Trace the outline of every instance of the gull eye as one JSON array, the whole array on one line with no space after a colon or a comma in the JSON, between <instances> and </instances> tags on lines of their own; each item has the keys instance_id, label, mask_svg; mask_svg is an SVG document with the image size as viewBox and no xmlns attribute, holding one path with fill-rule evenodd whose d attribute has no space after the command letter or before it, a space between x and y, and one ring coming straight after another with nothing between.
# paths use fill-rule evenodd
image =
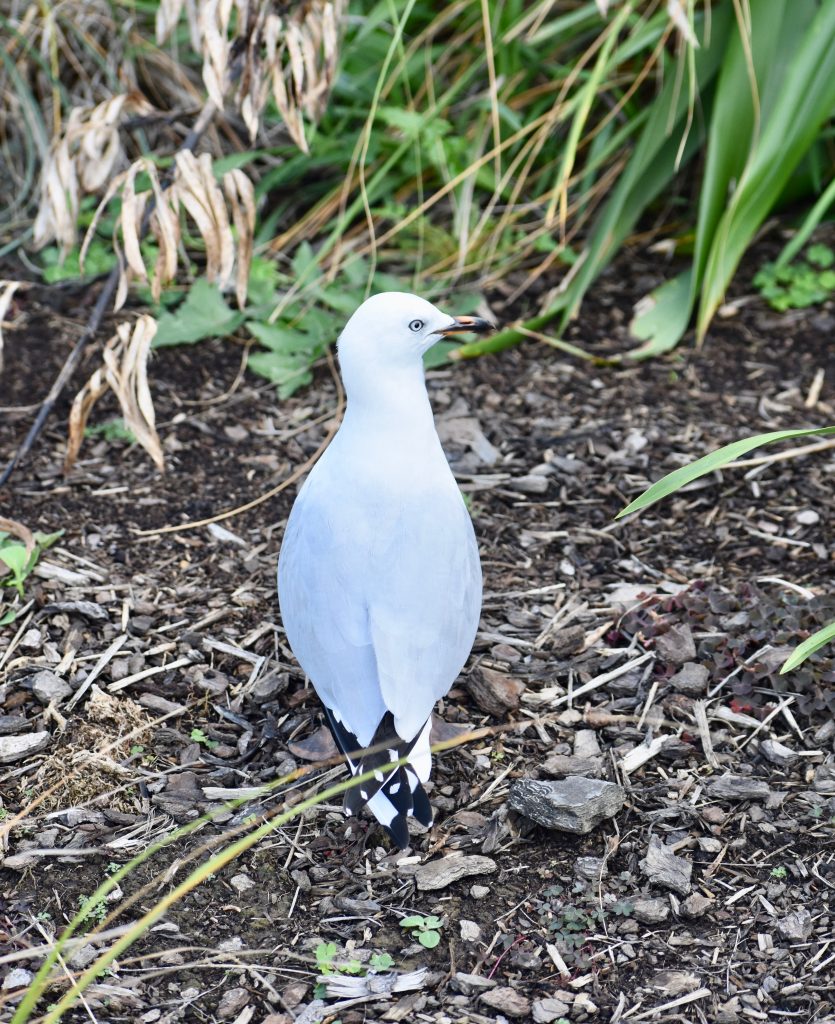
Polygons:
<instances>
[{"instance_id":1,"label":"gull eye","mask_svg":"<svg viewBox=\"0 0 835 1024\"><path fill-rule=\"evenodd\" d=\"M415 319L409 323L409 329L416 333L422 330L424 326L424 322L419 319Z\"/></svg>"}]
</instances>

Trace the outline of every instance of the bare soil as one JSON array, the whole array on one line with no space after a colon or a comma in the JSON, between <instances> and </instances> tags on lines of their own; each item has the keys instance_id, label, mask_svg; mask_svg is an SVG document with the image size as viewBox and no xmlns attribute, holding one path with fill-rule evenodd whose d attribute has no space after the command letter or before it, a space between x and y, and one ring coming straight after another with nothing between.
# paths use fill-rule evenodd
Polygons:
<instances>
[{"instance_id":1,"label":"bare soil","mask_svg":"<svg viewBox=\"0 0 835 1024\"><path fill-rule=\"evenodd\" d=\"M664 359L621 367L604 362L624 349L633 304L668 272L654 257L632 252L606 274L569 334L601 358L586 365L536 343L430 374L430 392L447 452L472 509L485 569L485 603L479 639L460 681L438 709L437 736L448 738L482 726L516 725L437 756L431 793L437 824L417 833L407 856L392 849L374 821L344 819L336 797L288 822L173 906L65 1019L106 1022L534 1021L835 1021L835 784L833 662L826 649L793 675L778 674L787 650L835 616L830 584L833 540L829 514L835 449L713 475L632 521L613 523L613 516L651 480L712 448L753 432L833 423L833 307L775 315L751 291L744 275L701 352L688 345ZM223 842L224 832L264 818L344 775L328 767L233 811L220 811L225 797L330 755L316 698L286 648L274 592L275 562L295 488L213 527L150 534L234 508L275 487L319 448L339 407L334 378L322 364L313 387L279 404L272 388L242 370L245 345L219 341L158 352L150 370L168 471L160 476L137 445L91 437L69 477L62 473L68 398L0 498L0 513L41 531L65 530L27 585L28 611L0 634L0 736L48 732L44 749L0 767L0 790L6 821L40 797L6 836L0 875L0 1020L8 1020L46 945L115 866L213 808L219 817L156 854L121 883L121 897L139 896L106 930L135 920ZM10 456L66 355L90 308L84 291L35 288L17 302L0 385L0 455ZM584 836L544 829L509 807L509 795L518 781L571 776L603 778L624 788L624 808ZM420 887L425 863L473 855L479 871L433 890ZM399 922L413 913L440 917L440 944L426 949ZM71 691L44 705L35 682L43 670L68 683ZM75 951L66 970L79 972L90 959L90 944ZM116 414L112 400L103 398L94 421ZM96 368L92 352L74 385ZM67 990L61 970L49 998ZM657 870L658 848L674 874Z\"/></svg>"}]
</instances>

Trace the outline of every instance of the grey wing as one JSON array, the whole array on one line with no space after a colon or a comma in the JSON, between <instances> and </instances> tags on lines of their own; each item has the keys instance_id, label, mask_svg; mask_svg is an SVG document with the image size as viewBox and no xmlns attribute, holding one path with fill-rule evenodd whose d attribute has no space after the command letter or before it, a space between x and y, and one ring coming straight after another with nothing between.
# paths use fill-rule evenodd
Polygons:
<instances>
[{"instance_id":1,"label":"grey wing","mask_svg":"<svg viewBox=\"0 0 835 1024\"><path fill-rule=\"evenodd\" d=\"M326 706L334 710L365 747L387 710L392 712L399 735L408 740L419 734L437 700L448 691L467 659L477 629L481 603L481 572L475 536L467 510L455 485L427 496L424 502L350 510L348 501L334 500L323 481L311 475L292 510L279 560L279 596L284 626L292 649Z\"/></svg>"},{"instance_id":2,"label":"grey wing","mask_svg":"<svg viewBox=\"0 0 835 1024\"><path fill-rule=\"evenodd\" d=\"M364 539L355 532L352 539L327 510L335 504L320 501L311 476L300 492L290 516L281 549L278 570L278 589L282 620L291 648L324 704L338 715L363 746L368 745L386 710L380 690L361 579L356 561Z\"/></svg>"},{"instance_id":3,"label":"grey wing","mask_svg":"<svg viewBox=\"0 0 835 1024\"><path fill-rule=\"evenodd\" d=\"M434 497L431 509L410 508L408 515L403 514L389 541L391 549L387 558L382 550L380 558L396 565L396 572L380 573L369 599L369 618L380 687L385 706L393 713L398 734L410 738L421 730L437 700L448 692L470 653L480 617L482 582L477 545L471 521L457 487Z\"/></svg>"}]
</instances>

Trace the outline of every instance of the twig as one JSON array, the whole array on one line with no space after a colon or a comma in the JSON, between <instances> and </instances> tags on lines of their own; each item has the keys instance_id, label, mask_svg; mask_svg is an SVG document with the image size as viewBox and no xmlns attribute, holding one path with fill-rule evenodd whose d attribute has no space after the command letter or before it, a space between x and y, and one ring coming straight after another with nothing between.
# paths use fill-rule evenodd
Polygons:
<instances>
[{"instance_id":1,"label":"twig","mask_svg":"<svg viewBox=\"0 0 835 1024\"><path fill-rule=\"evenodd\" d=\"M7 483L18 464L27 456L61 394L74 373L88 344L93 340L115 291L122 271L122 263L119 259L106 279L86 326L66 360L41 406L35 419L24 440L10 460L0 477L0 488ZM194 149L215 113L216 107L210 99L206 101L196 121L181 145L180 151L190 151ZM149 228L151 215L156 206L152 195L145 209L138 237L144 238ZM173 178L172 174L160 183L164 191L171 185Z\"/></svg>"}]
</instances>

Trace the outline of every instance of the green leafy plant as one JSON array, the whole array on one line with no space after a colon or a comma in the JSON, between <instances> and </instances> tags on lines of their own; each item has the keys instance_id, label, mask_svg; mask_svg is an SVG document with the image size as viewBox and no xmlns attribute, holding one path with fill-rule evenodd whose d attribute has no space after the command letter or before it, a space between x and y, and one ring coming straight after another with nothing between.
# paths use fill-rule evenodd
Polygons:
<instances>
[{"instance_id":1,"label":"green leafy plant","mask_svg":"<svg viewBox=\"0 0 835 1024\"><path fill-rule=\"evenodd\" d=\"M401 919L399 923L401 928L410 929L411 937L425 947L430 949L436 947L440 942L443 923L440 918L434 915L425 916L419 915L410 915Z\"/></svg>"},{"instance_id":2,"label":"green leafy plant","mask_svg":"<svg viewBox=\"0 0 835 1024\"><path fill-rule=\"evenodd\" d=\"M647 489L617 514L616 520L641 510L679 490L695 480L709 473L732 465L734 461L760 446L784 440L814 435L828 436L835 435L835 426L816 428L774 431L736 441L666 475ZM835 638L835 622L831 622L813 634L796 648L782 666L781 673L789 672L800 665L812 654Z\"/></svg>"},{"instance_id":3,"label":"green leafy plant","mask_svg":"<svg viewBox=\"0 0 835 1024\"><path fill-rule=\"evenodd\" d=\"M787 876L787 869L783 866L777 866L772 869L770 873L770 877L779 880L784 880Z\"/></svg>"},{"instance_id":4,"label":"green leafy plant","mask_svg":"<svg viewBox=\"0 0 835 1024\"><path fill-rule=\"evenodd\" d=\"M20 598L23 597L24 583L37 564L43 552L63 535L63 530L48 534L37 532L32 535L34 543L30 550L24 542L16 538L9 532L0 529L0 574L5 566L7 572L0 577L0 585L15 588ZM5 612L2 617L3 622L13 621L14 616L8 618L10 612Z\"/></svg>"},{"instance_id":5,"label":"green leafy plant","mask_svg":"<svg viewBox=\"0 0 835 1024\"><path fill-rule=\"evenodd\" d=\"M214 748L218 745L218 741L212 740L207 736L201 728L195 726L190 733L190 739L205 747L210 750Z\"/></svg>"},{"instance_id":6,"label":"green leafy plant","mask_svg":"<svg viewBox=\"0 0 835 1024\"><path fill-rule=\"evenodd\" d=\"M805 254L806 259L782 265L778 262L765 264L752 280L755 286L774 309L784 311L790 308L804 308L824 302L835 292L835 253L828 246L817 244L809 247Z\"/></svg>"},{"instance_id":7,"label":"green leafy plant","mask_svg":"<svg viewBox=\"0 0 835 1024\"><path fill-rule=\"evenodd\" d=\"M136 444L136 438L134 434L125 424L124 419L119 417L97 424L87 426L84 431L85 437L102 436L107 442L120 441L125 441L131 444Z\"/></svg>"}]
</instances>

